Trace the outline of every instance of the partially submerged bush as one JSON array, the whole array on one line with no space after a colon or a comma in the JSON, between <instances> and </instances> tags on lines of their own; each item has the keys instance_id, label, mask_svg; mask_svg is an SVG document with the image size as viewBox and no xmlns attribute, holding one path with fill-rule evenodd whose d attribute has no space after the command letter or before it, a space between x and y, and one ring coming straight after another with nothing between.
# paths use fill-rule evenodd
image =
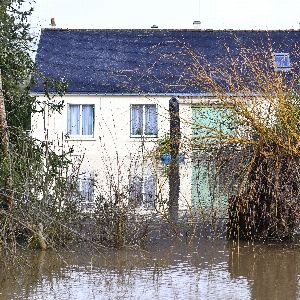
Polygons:
<instances>
[{"instance_id":1,"label":"partially submerged bush","mask_svg":"<svg viewBox=\"0 0 300 300\"><path fill-rule=\"evenodd\" d=\"M76 215L77 210L76 205L76 200L74 187L68 182L67 178L68 170L70 166L70 152L61 151L61 155L56 154L48 142L39 142L34 140L21 131L17 131L10 151L13 197L11 207L7 208L4 202L1 211L2 218L1 219L0 241L1 249L9 249L14 251L16 244L28 240L38 232L34 229L41 225L46 236L49 246L54 247L66 239L63 228L69 226L71 221ZM4 201L5 196L12 191L6 189L2 182L1 200ZM0 181L5 177L5 169L2 165L1 168ZM10 228L10 233L7 232L7 228ZM10 245L14 245L13 249Z\"/></svg>"},{"instance_id":2,"label":"partially submerged bush","mask_svg":"<svg viewBox=\"0 0 300 300\"><path fill-rule=\"evenodd\" d=\"M254 153L253 159L249 164L249 172L245 178L245 185L243 189L239 194L231 196L229 200L229 212L228 237L233 239L260 240L272 239L275 240L290 240L293 236L299 225L300 210L299 195L300 191L299 186L299 157L295 157L291 155L285 155L284 151L275 146L270 149L270 145L262 145L260 149Z\"/></svg>"},{"instance_id":3,"label":"partially submerged bush","mask_svg":"<svg viewBox=\"0 0 300 300\"><path fill-rule=\"evenodd\" d=\"M92 230L95 234L94 239L102 244L119 248L126 246L134 246L141 245L147 238L149 222L147 215L142 215L138 213L135 205L127 204L128 198L118 199L120 200L99 198L96 205L96 209L94 213L95 228Z\"/></svg>"}]
</instances>

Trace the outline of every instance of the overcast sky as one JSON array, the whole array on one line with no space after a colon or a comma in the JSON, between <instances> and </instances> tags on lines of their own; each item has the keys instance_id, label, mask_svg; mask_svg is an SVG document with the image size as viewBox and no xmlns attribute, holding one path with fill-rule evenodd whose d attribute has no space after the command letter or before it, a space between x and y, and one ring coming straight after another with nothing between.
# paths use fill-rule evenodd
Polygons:
<instances>
[{"instance_id":1,"label":"overcast sky","mask_svg":"<svg viewBox=\"0 0 300 300\"><path fill-rule=\"evenodd\" d=\"M202 23L201 28L224 29L300 29L300 0L35 0L34 12L32 21L35 27L49 27L51 17L55 18L58 27L67 28L149 28L154 24L159 26L159 28L193 28L193 20L200 20Z\"/></svg>"}]
</instances>

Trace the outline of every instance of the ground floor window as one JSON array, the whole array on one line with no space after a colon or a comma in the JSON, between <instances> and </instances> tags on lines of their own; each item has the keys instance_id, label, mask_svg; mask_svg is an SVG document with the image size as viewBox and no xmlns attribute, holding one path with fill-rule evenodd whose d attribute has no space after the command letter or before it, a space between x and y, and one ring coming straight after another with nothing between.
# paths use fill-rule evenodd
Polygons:
<instances>
[{"instance_id":1,"label":"ground floor window","mask_svg":"<svg viewBox=\"0 0 300 300\"><path fill-rule=\"evenodd\" d=\"M156 177L152 175L147 175L139 176L135 175L130 178L129 187L129 189L130 199L139 205L139 204L146 208L154 208L155 206L156 190Z\"/></svg>"},{"instance_id":2,"label":"ground floor window","mask_svg":"<svg viewBox=\"0 0 300 300\"><path fill-rule=\"evenodd\" d=\"M89 172L86 172L79 174L77 181L77 190L80 196L80 208L84 210L88 210L93 209L94 203L94 180L92 174L88 173Z\"/></svg>"}]
</instances>

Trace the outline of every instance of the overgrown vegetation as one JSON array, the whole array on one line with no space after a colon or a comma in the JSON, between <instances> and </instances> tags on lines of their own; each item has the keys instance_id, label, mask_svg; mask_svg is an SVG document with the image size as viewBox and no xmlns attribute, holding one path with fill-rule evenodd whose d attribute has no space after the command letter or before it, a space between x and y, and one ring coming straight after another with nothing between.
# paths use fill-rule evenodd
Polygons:
<instances>
[{"instance_id":1,"label":"overgrown vegetation","mask_svg":"<svg viewBox=\"0 0 300 300\"><path fill-rule=\"evenodd\" d=\"M0 251L14 253L18 242L26 240L32 241L36 239L39 244L43 249L44 238L43 234L45 221L47 217L47 232L51 232L51 227L56 226L55 232L60 236L57 240L54 233L48 235L49 243L59 244L66 236L63 229L67 225L65 221L71 222L70 218L66 219L66 215L71 216L74 206L74 200L68 200L64 194L70 194L71 186L66 180L70 161L69 156L72 149L67 150L60 148L58 153L47 141L39 142L32 139L25 131L30 128L30 118L35 109L38 100L30 94L30 90L36 79L43 80L45 88L45 93L48 98L48 108L54 110L61 109L62 103L52 101L54 95L50 96L49 89L55 94L62 95L65 89L65 83L44 78L43 74L39 73L31 57L34 39L30 32L30 25L27 18L32 14L32 9L26 10L24 5L29 3L23 0L5 0L0 3L0 76L1 122L1 145L0 176L1 197L0 222Z\"/></svg>"},{"instance_id":2,"label":"overgrown vegetation","mask_svg":"<svg viewBox=\"0 0 300 300\"><path fill-rule=\"evenodd\" d=\"M229 210L228 237L235 239L260 240L266 240L270 239L281 240L291 239L296 232L299 225L299 181L300 133L299 75L296 68L287 70L278 70L275 64L274 53L271 41L258 45L254 41L251 48L246 48L240 41L236 40L236 49L227 49L227 58L219 61L217 66L206 61L205 57L185 47L182 56L178 55L177 59L183 66L189 75L186 84L194 86L211 94L215 103L234 113L237 132L233 133L199 124L199 129L204 128L209 134L193 141L193 147L206 145L205 151L211 154L211 161L217 166L219 176L214 177L220 184L220 177L224 190L233 191L232 186L234 186L234 192L229 193ZM299 57L298 49L294 49L293 55L295 63ZM187 64L187 55L190 59Z\"/></svg>"}]
</instances>

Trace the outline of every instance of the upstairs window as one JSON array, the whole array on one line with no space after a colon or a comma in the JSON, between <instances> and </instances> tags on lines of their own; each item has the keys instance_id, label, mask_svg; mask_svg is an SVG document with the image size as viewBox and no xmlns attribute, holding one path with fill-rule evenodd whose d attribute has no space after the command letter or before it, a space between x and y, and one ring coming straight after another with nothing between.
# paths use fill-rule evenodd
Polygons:
<instances>
[{"instance_id":1,"label":"upstairs window","mask_svg":"<svg viewBox=\"0 0 300 300\"><path fill-rule=\"evenodd\" d=\"M289 71L291 68L290 60L290 56L289 53L274 53L274 57L275 63L276 71Z\"/></svg>"},{"instance_id":2,"label":"upstairs window","mask_svg":"<svg viewBox=\"0 0 300 300\"><path fill-rule=\"evenodd\" d=\"M208 143L214 143L219 141L222 136L235 136L237 124L234 115L233 111L227 108L220 106L201 106L197 107L192 107L192 118L193 124L192 128L193 132L193 137L196 138L203 139L203 142Z\"/></svg>"},{"instance_id":3,"label":"upstairs window","mask_svg":"<svg viewBox=\"0 0 300 300\"><path fill-rule=\"evenodd\" d=\"M152 104L145 104L141 105L131 105L131 136L135 137L144 136L157 136L158 131L157 126L157 106Z\"/></svg>"},{"instance_id":4,"label":"upstairs window","mask_svg":"<svg viewBox=\"0 0 300 300\"><path fill-rule=\"evenodd\" d=\"M68 107L68 134L71 136L78 136L93 137L94 133L94 105L69 104Z\"/></svg>"}]
</instances>

